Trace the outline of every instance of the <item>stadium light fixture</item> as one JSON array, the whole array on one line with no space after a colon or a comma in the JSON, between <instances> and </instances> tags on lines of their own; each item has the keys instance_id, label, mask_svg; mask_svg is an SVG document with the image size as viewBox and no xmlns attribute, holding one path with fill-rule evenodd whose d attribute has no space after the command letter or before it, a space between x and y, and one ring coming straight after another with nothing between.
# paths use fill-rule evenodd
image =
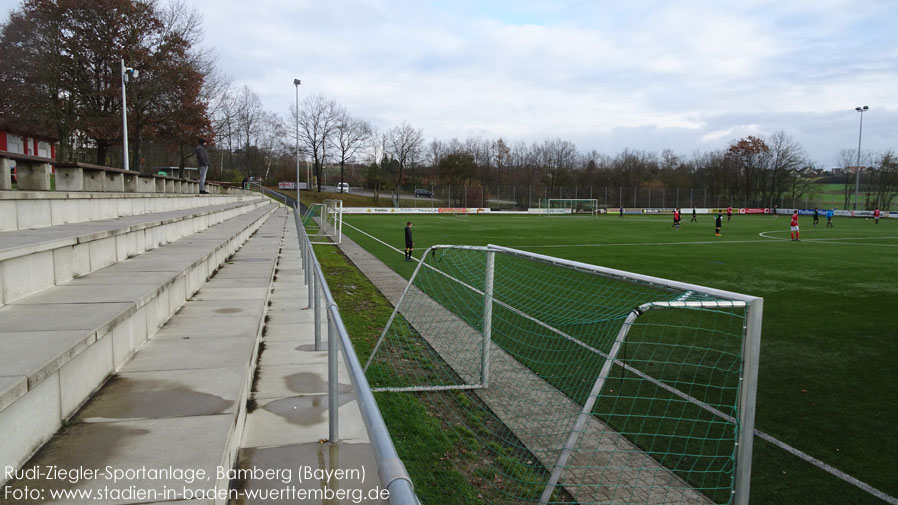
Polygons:
<instances>
[{"instance_id":1,"label":"stadium light fixture","mask_svg":"<svg viewBox=\"0 0 898 505\"><path fill-rule=\"evenodd\" d=\"M857 210L859 195L859 177L861 166L860 168L861 145L863 118L863 113L869 110L869 106L865 105L863 106L859 106L854 109L860 113L860 120L859 135L857 156L856 171L855 199L854 206L854 210Z\"/></svg>"},{"instance_id":2,"label":"stadium light fixture","mask_svg":"<svg viewBox=\"0 0 898 505\"><path fill-rule=\"evenodd\" d=\"M296 92L296 109L295 126L296 140L295 144L296 168L296 212L299 212L300 190L300 168L299 145L299 87L301 84L301 80L296 77L293 81Z\"/></svg>"},{"instance_id":3,"label":"stadium light fixture","mask_svg":"<svg viewBox=\"0 0 898 505\"><path fill-rule=\"evenodd\" d=\"M126 89L126 84L129 80L129 75L136 79L139 75L139 71L131 67L125 67L124 59L121 59L121 77L122 99L123 142L123 156L124 162L123 167L125 170L129 170L129 154L128 141L127 118Z\"/></svg>"}]
</instances>

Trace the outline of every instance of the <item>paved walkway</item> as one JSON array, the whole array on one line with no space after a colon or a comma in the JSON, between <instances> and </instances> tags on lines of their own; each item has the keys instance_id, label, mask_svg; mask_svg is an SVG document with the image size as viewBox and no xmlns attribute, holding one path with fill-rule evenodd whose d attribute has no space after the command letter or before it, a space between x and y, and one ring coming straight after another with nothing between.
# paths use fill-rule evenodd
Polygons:
<instances>
[{"instance_id":1,"label":"paved walkway","mask_svg":"<svg viewBox=\"0 0 898 505\"><path fill-rule=\"evenodd\" d=\"M247 417L238 459L239 468L245 472L259 471L280 472L281 478L247 478L238 504L317 503L338 504L358 503L371 504L388 502L370 498L370 492L381 485L373 453L341 353L339 358L340 440L337 444L326 443L328 437L327 356L327 325L325 304L321 303L321 351L314 351L314 313L309 307L308 286L304 284L304 271L301 267L296 230L291 218L287 225L272 292L258 365L257 379L252 395L257 406ZM345 471L341 479L337 472L329 481L326 473Z\"/></svg>"},{"instance_id":2,"label":"paved walkway","mask_svg":"<svg viewBox=\"0 0 898 505\"><path fill-rule=\"evenodd\" d=\"M595 417L590 417L567 464L561 483L578 502L591 503L706 504L710 501ZM540 378L494 343L490 351L490 388L475 391L491 410L541 462L547 468L552 468L581 408L547 382ZM471 384L479 382L479 359L482 337L478 332L428 296L413 288L408 293L416 307L415 312L403 311L403 315L465 382ZM344 235L341 249L395 306L406 285L407 281ZM452 339L446 339L446 327L452 327Z\"/></svg>"}]
</instances>

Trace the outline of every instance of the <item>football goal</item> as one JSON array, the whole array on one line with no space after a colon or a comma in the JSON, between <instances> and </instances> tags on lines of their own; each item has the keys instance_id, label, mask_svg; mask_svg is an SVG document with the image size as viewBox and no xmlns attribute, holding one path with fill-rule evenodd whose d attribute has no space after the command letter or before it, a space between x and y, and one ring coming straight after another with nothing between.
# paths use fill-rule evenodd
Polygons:
<instances>
[{"instance_id":1,"label":"football goal","mask_svg":"<svg viewBox=\"0 0 898 505\"><path fill-rule=\"evenodd\" d=\"M580 263L498 246L433 246L424 254L366 364L366 376L377 395L416 395L470 454L475 475L515 501L535 503L748 504L762 306L760 298Z\"/></svg>"},{"instance_id":2,"label":"football goal","mask_svg":"<svg viewBox=\"0 0 898 505\"><path fill-rule=\"evenodd\" d=\"M598 214L598 199L546 199L547 209L569 209L569 212L573 214L590 214L594 216ZM551 212L547 212L547 215L551 215Z\"/></svg>"},{"instance_id":3,"label":"football goal","mask_svg":"<svg viewBox=\"0 0 898 505\"><path fill-rule=\"evenodd\" d=\"M317 203L310 205L303 219L303 223L306 227L312 244L340 244L342 237L342 200L328 199L321 203Z\"/></svg>"}]
</instances>

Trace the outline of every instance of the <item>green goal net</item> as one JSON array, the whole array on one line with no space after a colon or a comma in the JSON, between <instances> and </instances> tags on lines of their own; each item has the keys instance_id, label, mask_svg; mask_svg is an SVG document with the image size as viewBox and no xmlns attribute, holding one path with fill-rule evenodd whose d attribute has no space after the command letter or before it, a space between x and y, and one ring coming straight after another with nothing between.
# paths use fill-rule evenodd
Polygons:
<instances>
[{"instance_id":1,"label":"green goal net","mask_svg":"<svg viewBox=\"0 0 898 505\"><path fill-rule=\"evenodd\" d=\"M417 395L465 447L474 474L497 495L522 503L747 503L762 299L577 263L501 247L435 246L423 257L365 367L372 389L380 395Z\"/></svg>"}]
</instances>

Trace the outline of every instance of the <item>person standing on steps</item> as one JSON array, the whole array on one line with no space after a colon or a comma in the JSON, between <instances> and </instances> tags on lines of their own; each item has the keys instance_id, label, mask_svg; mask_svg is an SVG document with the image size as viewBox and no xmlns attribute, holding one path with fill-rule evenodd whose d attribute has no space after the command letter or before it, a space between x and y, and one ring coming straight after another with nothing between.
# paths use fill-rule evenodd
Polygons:
<instances>
[{"instance_id":1,"label":"person standing on steps","mask_svg":"<svg viewBox=\"0 0 898 505\"><path fill-rule=\"evenodd\" d=\"M205 189L205 184L206 176L209 166L209 161L208 154L204 146L206 142L206 140L202 138L198 138L198 144L195 150L199 173L199 194L209 194Z\"/></svg>"},{"instance_id":2,"label":"person standing on steps","mask_svg":"<svg viewBox=\"0 0 898 505\"><path fill-rule=\"evenodd\" d=\"M413 244L412 229L412 222L408 221L405 228L405 261L409 262L412 261Z\"/></svg>"}]
</instances>

